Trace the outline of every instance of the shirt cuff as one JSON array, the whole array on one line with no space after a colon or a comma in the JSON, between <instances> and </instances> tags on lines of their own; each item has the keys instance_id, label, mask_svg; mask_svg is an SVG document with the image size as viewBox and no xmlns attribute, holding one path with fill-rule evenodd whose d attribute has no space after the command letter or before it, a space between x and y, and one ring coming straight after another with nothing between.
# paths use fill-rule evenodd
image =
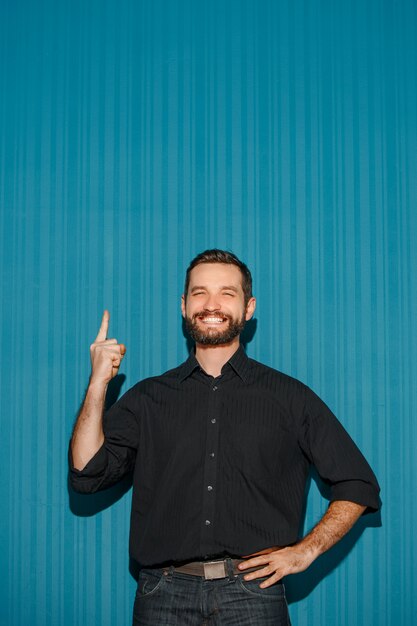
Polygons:
<instances>
[{"instance_id":1,"label":"shirt cuff","mask_svg":"<svg viewBox=\"0 0 417 626\"><path fill-rule=\"evenodd\" d=\"M379 510L381 504L379 496L379 490L374 484L359 480L351 480L333 484L331 490L331 501L342 500L353 502L367 507L365 514Z\"/></svg>"},{"instance_id":2,"label":"shirt cuff","mask_svg":"<svg viewBox=\"0 0 417 626\"><path fill-rule=\"evenodd\" d=\"M69 474L70 484L75 491L83 493L91 493L97 490L98 484L101 483L106 470L107 460L107 455L104 443L81 471L74 467L71 446L71 442L68 451Z\"/></svg>"}]
</instances>

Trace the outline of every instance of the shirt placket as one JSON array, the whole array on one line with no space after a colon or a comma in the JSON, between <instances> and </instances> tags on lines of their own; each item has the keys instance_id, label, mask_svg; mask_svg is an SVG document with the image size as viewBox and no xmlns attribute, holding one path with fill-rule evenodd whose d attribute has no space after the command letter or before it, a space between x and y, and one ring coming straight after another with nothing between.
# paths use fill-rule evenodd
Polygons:
<instances>
[{"instance_id":1,"label":"shirt placket","mask_svg":"<svg viewBox=\"0 0 417 626\"><path fill-rule=\"evenodd\" d=\"M220 422L220 392L221 384L219 379L213 379L210 384L206 420L206 428L207 434L206 439L203 486L203 505L201 525L201 554L205 556L212 554L214 550L214 539L216 530L215 525L215 519L217 492L217 478Z\"/></svg>"}]
</instances>

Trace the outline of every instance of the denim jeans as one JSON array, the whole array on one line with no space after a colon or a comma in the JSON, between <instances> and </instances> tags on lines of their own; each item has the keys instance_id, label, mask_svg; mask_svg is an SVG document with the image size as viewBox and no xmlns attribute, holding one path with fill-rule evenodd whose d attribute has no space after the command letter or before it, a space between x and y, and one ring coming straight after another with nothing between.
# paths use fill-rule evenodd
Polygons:
<instances>
[{"instance_id":1,"label":"denim jeans","mask_svg":"<svg viewBox=\"0 0 417 626\"><path fill-rule=\"evenodd\" d=\"M242 574L234 575L229 565L229 576L223 579L209 580L173 571L173 568L159 569L142 569L139 576L133 615L133 626L291 626L283 583L279 583L264 589L258 588L262 578L251 581L245 581Z\"/></svg>"}]
</instances>

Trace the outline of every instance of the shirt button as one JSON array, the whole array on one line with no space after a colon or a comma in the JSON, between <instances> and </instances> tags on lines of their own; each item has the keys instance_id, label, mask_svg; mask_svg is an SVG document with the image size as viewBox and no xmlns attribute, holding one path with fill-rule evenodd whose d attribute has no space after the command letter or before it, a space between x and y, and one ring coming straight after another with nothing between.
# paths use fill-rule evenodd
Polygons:
<instances>
[{"instance_id":1,"label":"shirt button","mask_svg":"<svg viewBox=\"0 0 417 626\"><path fill-rule=\"evenodd\" d=\"M216 418L212 418L211 421L212 424L215 424L216 422Z\"/></svg>"},{"instance_id":2,"label":"shirt button","mask_svg":"<svg viewBox=\"0 0 417 626\"><path fill-rule=\"evenodd\" d=\"M215 385L216 386L213 386L212 390L215 391L219 388Z\"/></svg>"},{"instance_id":3,"label":"shirt button","mask_svg":"<svg viewBox=\"0 0 417 626\"><path fill-rule=\"evenodd\" d=\"M210 484L208 487L207 485L207 490L210 491L214 490L213 489L213 488Z\"/></svg>"},{"instance_id":4,"label":"shirt button","mask_svg":"<svg viewBox=\"0 0 417 626\"><path fill-rule=\"evenodd\" d=\"M210 520L205 520L205 525L208 526L211 524Z\"/></svg>"}]
</instances>

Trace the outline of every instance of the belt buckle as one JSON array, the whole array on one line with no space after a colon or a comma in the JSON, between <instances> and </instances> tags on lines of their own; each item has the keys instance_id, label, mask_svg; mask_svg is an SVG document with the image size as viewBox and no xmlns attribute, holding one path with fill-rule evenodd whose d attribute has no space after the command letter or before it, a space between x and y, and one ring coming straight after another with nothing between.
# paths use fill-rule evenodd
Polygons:
<instances>
[{"instance_id":1,"label":"belt buckle","mask_svg":"<svg viewBox=\"0 0 417 626\"><path fill-rule=\"evenodd\" d=\"M204 575L205 580L210 580L224 578L228 575L226 573L225 560L221 561L217 561L205 562L203 563Z\"/></svg>"}]
</instances>

